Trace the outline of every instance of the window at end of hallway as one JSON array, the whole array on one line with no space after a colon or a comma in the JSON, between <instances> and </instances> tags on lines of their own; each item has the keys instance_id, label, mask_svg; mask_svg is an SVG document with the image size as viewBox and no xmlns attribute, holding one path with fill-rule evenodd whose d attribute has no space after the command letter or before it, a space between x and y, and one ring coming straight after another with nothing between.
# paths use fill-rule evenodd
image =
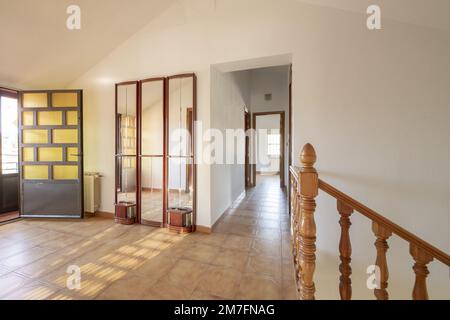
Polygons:
<instances>
[{"instance_id":1,"label":"window at end of hallway","mask_svg":"<svg viewBox=\"0 0 450 320\"><path fill-rule=\"evenodd\" d=\"M279 129L270 129L268 135L268 155L271 157L280 157L280 134Z\"/></svg>"}]
</instances>

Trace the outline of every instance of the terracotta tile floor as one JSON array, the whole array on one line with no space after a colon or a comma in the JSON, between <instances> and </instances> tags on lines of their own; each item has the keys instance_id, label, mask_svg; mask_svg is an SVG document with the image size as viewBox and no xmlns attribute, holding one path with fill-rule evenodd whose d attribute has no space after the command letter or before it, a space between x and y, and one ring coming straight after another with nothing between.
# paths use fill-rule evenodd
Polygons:
<instances>
[{"instance_id":1,"label":"terracotta tile floor","mask_svg":"<svg viewBox=\"0 0 450 320\"><path fill-rule=\"evenodd\" d=\"M290 247L286 196L279 187L278 177L261 177L256 188L250 190L233 205L210 235L197 233L183 236L170 233L166 230L137 225L131 226L115 225L111 219L91 218L82 221L26 220L0 226L0 299L295 299L294 278ZM73 265L81 268L81 290L68 290L66 284L70 279L66 268Z\"/></svg>"}]
</instances>

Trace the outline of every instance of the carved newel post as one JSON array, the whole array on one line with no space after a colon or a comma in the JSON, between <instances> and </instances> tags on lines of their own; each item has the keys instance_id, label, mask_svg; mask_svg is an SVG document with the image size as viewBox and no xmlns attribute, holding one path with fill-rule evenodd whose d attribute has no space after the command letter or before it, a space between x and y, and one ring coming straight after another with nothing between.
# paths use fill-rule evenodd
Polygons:
<instances>
[{"instance_id":1,"label":"carved newel post","mask_svg":"<svg viewBox=\"0 0 450 320\"><path fill-rule=\"evenodd\" d=\"M299 225L299 246L300 278L300 300L315 300L315 287L313 279L315 270L316 234L316 226L314 216L316 205L315 199L318 194L318 175L314 165L316 161L316 154L312 144L306 144L303 149L300 157L300 161L302 165L300 172L300 205L301 211Z\"/></svg>"}]
</instances>

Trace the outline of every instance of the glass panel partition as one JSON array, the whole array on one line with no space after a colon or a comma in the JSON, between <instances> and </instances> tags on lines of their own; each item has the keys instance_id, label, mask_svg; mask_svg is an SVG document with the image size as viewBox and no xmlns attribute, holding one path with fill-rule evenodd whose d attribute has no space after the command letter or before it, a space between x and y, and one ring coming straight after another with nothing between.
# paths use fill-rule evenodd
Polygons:
<instances>
[{"instance_id":1,"label":"glass panel partition","mask_svg":"<svg viewBox=\"0 0 450 320\"><path fill-rule=\"evenodd\" d=\"M138 82L131 82L116 85L116 204L125 206L136 205L137 201L137 118L138 94Z\"/></svg>"},{"instance_id":2,"label":"glass panel partition","mask_svg":"<svg viewBox=\"0 0 450 320\"><path fill-rule=\"evenodd\" d=\"M194 150L193 146L194 136L195 106L195 76L192 74L186 75L174 76L169 78L168 89L169 100L168 105L168 175L167 179L168 207L168 211L192 211L191 216L187 218L189 221L186 225L195 225L195 177Z\"/></svg>"},{"instance_id":3,"label":"glass panel partition","mask_svg":"<svg viewBox=\"0 0 450 320\"><path fill-rule=\"evenodd\" d=\"M164 176L165 166L164 162L165 148L165 123L164 119L165 99L165 78L155 78L141 81L140 127L141 129L141 168L140 172L141 182L141 188L140 192L141 200L141 223L159 226L163 226L165 222L164 214L165 210L164 191L164 185L165 181Z\"/></svg>"},{"instance_id":4,"label":"glass panel partition","mask_svg":"<svg viewBox=\"0 0 450 320\"><path fill-rule=\"evenodd\" d=\"M194 125L196 110L196 79L194 73L169 77L153 78L140 81L116 84L116 219L121 223L133 223L136 219L130 219L125 212L136 212L138 223L171 228L170 217L174 216L181 228L172 228L178 232L189 232L195 230L195 173L194 150Z\"/></svg>"}]
</instances>

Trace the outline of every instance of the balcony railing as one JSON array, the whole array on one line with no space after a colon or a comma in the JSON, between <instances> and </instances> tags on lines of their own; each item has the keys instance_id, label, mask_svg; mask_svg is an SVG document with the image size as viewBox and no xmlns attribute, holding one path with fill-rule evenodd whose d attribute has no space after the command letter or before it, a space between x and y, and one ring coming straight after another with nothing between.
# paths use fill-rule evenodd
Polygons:
<instances>
[{"instance_id":1,"label":"balcony railing","mask_svg":"<svg viewBox=\"0 0 450 320\"><path fill-rule=\"evenodd\" d=\"M351 224L351 215L355 212L361 214L372 221L372 231L376 239L375 246L377 254L375 265L379 268L380 286L373 292L377 300L387 300L389 296L387 291L389 274L386 254L389 248L388 239L394 234L401 238L409 243L410 253L415 262L412 268L415 274L415 281L412 296L413 300L425 300L429 298L426 281L429 271L427 265L434 259L450 267L450 256L446 253L433 246L405 229L320 179L317 171L314 167L316 160L316 154L312 145L306 144L303 149L300 157L302 168L290 167L291 179L291 216L293 253L299 298L305 300L311 300L315 298L315 290L314 275L316 264L316 225L314 216L316 207L316 198L320 190L335 198L337 202L337 210L340 216L339 222L341 231L339 250L340 266L339 264L340 277L339 292L342 300L351 300L352 294L351 273L352 275L351 263L352 249L349 231Z\"/></svg>"}]
</instances>

